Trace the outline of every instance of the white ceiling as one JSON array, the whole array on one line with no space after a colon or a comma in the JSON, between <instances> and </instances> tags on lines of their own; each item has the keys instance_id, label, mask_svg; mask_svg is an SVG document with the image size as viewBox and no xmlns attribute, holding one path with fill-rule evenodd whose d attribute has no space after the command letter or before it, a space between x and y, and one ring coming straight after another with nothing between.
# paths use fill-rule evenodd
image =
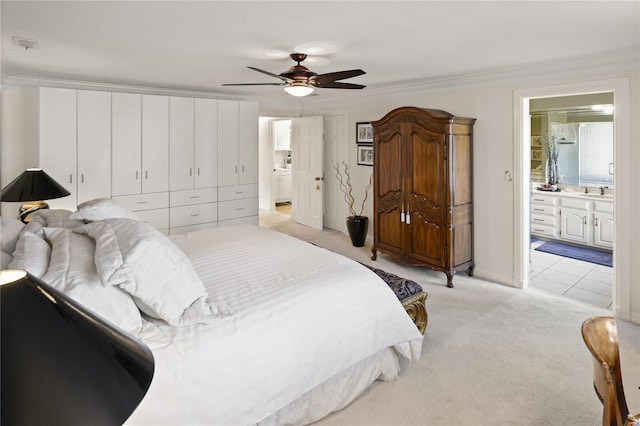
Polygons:
<instances>
[{"instance_id":1,"label":"white ceiling","mask_svg":"<svg viewBox=\"0 0 640 426\"><path fill-rule=\"evenodd\" d=\"M260 1L104 1L2 1L0 5L2 45L2 81L71 81L195 91L273 102L300 102L276 86L222 87L222 83L279 82L275 78L247 69L252 66L279 74L294 64L288 57L270 58L271 53L285 54L318 46L330 50L325 54L312 56L303 63L318 74L361 67L367 74L344 81L367 85L366 91L425 81L437 81L447 77L485 73L495 70L601 54L612 50L629 49L640 50L640 10L638 1L418 1L353 1L288 1L282 2ZM26 50L16 45L12 36L38 40L38 47ZM351 96L352 90L317 89L317 96Z\"/></svg>"}]
</instances>

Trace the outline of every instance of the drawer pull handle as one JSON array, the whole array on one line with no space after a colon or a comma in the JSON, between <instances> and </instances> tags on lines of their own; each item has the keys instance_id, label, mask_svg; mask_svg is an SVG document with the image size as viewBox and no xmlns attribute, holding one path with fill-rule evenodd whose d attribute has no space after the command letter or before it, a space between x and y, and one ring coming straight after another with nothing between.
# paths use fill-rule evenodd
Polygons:
<instances>
[{"instance_id":1,"label":"drawer pull handle","mask_svg":"<svg viewBox=\"0 0 640 426\"><path fill-rule=\"evenodd\" d=\"M534 221L544 222L546 220L542 219L535 218Z\"/></svg>"},{"instance_id":2,"label":"drawer pull handle","mask_svg":"<svg viewBox=\"0 0 640 426\"><path fill-rule=\"evenodd\" d=\"M148 202L146 201L140 201L136 202L136 204L145 204Z\"/></svg>"},{"instance_id":3,"label":"drawer pull handle","mask_svg":"<svg viewBox=\"0 0 640 426\"><path fill-rule=\"evenodd\" d=\"M192 214L189 216L193 217L196 217L200 215L201 214L196 213L198 214Z\"/></svg>"},{"instance_id":4,"label":"drawer pull handle","mask_svg":"<svg viewBox=\"0 0 640 426\"><path fill-rule=\"evenodd\" d=\"M234 193L238 194L242 194L245 192L243 191L237 191Z\"/></svg>"},{"instance_id":5,"label":"drawer pull handle","mask_svg":"<svg viewBox=\"0 0 640 426\"><path fill-rule=\"evenodd\" d=\"M199 196L190 196L191 199L195 199L199 198Z\"/></svg>"},{"instance_id":6,"label":"drawer pull handle","mask_svg":"<svg viewBox=\"0 0 640 426\"><path fill-rule=\"evenodd\" d=\"M534 229L535 231L542 232L546 232L542 229Z\"/></svg>"},{"instance_id":7,"label":"drawer pull handle","mask_svg":"<svg viewBox=\"0 0 640 426\"><path fill-rule=\"evenodd\" d=\"M244 208L237 208L234 210L239 211L244 210Z\"/></svg>"},{"instance_id":8,"label":"drawer pull handle","mask_svg":"<svg viewBox=\"0 0 640 426\"><path fill-rule=\"evenodd\" d=\"M542 212L546 210L544 209L542 209L534 208L534 211L542 211Z\"/></svg>"},{"instance_id":9,"label":"drawer pull handle","mask_svg":"<svg viewBox=\"0 0 640 426\"><path fill-rule=\"evenodd\" d=\"M534 197L534 201L546 201L543 199L535 199Z\"/></svg>"}]
</instances>

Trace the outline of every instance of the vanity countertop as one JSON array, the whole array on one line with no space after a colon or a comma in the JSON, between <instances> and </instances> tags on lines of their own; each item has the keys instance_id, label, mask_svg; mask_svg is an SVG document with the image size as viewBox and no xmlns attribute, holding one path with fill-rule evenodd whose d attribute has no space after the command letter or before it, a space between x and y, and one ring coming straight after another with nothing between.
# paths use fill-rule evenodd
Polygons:
<instances>
[{"instance_id":1,"label":"vanity countertop","mask_svg":"<svg viewBox=\"0 0 640 426\"><path fill-rule=\"evenodd\" d=\"M600 192L588 193L564 190L555 192L553 191L542 191L534 190L533 193L536 194L547 194L555 196L564 197L580 198L592 200L613 201L613 194L600 195ZM598 189L595 187L594 191Z\"/></svg>"}]
</instances>

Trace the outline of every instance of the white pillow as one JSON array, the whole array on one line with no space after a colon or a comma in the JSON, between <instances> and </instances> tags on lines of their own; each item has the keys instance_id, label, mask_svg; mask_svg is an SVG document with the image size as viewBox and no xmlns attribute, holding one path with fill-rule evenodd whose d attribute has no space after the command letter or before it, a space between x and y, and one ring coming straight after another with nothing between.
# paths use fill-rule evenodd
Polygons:
<instances>
[{"instance_id":1,"label":"white pillow","mask_svg":"<svg viewBox=\"0 0 640 426\"><path fill-rule=\"evenodd\" d=\"M16 218L3 216L0 219L0 233L1 251L10 254L14 251L21 231L24 229L25 224Z\"/></svg>"},{"instance_id":2,"label":"white pillow","mask_svg":"<svg viewBox=\"0 0 640 426\"><path fill-rule=\"evenodd\" d=\"M11 269L21 269L29 272L40 279L47 271L50 260L51 248L47 242L41 237L27 231L22 233L16 245L16 248L13 254L13 259L8 266Z\"/></svg>"},{"instance_id":3,"label":"white pillow","mask_svg":"<svg viewBox=\"0 0 640 426\"><path fill-rule=\"evenodd\" d=\"M207 300L207 293L202 283L186 255L165 236L148 224L130 219L108 219L103 221L90 223L73 231L86 234L96 239L96 253L95 260L98 273L103 284L118 286L131 294L138 307L146 314L161 319L174 326L179 326L212 321L226 312L224 307L221 311Z\"/></svg>"},{"instance_id":4,"label":"white pillow","mask_svg":"<svg viewBox=\"0 0 640 426\"><path fill-rule=\"evenodd\" d=\"M94 261L95 251L95 244L93 240L84 235L76 234L67 229L59 228L44 228L45 237L52 243L51 261L47 272L42 279L65 294L104 319L135 336L140 332L142 325L142 320L140 312L130 296L119 288L111 286L107 287L103 286L97 274Z\"/></svg>"},{"instance_id":5,"label":"white pillow","mask_svg":"<svg viewBox=\"0 0 640 426\"><path fill-rule=\"evenodd\" d=\"M33 224L36 226L39 224L43 227L51 227L74 228L83 225L85 222L78 220L72 220L70 216L72 212L65 209L41 209L32 213L28 216L29 222L26 227L28 227Z\"/></svg>"},{"instance_id":6,"label":"white pillow","mask_svg":"<svg viewBox=\"0 0 640 426\"><path fill-rule=\"evenodd\" d=\"M106 198L99 198L82 203L77 206L77 210L69 217L72 219L77 219L92 222L112 218L120 218L139 219L134 214L114 199Z\"/></svg>"}]
</instances>

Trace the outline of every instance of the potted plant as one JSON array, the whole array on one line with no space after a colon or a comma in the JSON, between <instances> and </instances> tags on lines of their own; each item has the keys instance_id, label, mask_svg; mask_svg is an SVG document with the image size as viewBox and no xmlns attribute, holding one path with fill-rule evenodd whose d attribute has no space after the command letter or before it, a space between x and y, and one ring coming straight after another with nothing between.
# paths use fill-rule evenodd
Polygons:
<instances>
[{"instance_id":1,"label":"potted plant","mask_svg":"<svg viewBox=\"0 0 640 426\"><path fill-rule=\"evenodd\" d=\"M353 246L358 247L364 246L368 229L368 217L363 215L365 203L368 197L368 193L373 183L373 174L370 176L368 185L367 185L359 214L356 214L354 207L355 200L352 191L352 186L350 180L350 176L347 163L342 160L342 166L344 166L344 171L341 171L340 164L336 163L334 167L339 185L340 189L343 193L349 209L350 216L347 217L346 221L348 232L352 242Z\"/></svg>"}]
</instances>

